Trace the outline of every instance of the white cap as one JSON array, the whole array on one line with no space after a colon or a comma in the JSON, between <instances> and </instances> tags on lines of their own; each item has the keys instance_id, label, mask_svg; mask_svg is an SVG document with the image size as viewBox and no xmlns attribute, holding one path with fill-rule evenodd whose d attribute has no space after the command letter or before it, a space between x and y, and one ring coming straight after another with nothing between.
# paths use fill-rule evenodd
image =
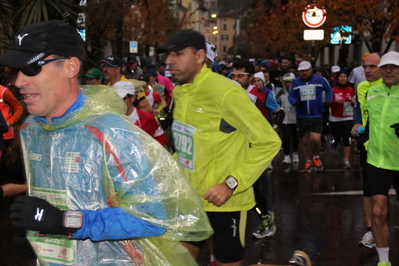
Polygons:
<instances>
[{"instance_id":1,"label":"white cap","mask_svg":"<svg viewBox=\"0 0 399 266\"><path fill-rule=\"evenodd\" d=\"M249 59L249 62L255 62L255 60L256 59L253 58Z\"/></svg>"},{"instance_id":2,"label":"white cap","mask_svg":"<svg viewBox=\"0 0 399 266\"><path fill-rule=\"evenodd\" d=\"M264 83L265 83L264 74L263 72L258 72L254 74L254 78L258 78L262 80L263 82Z\"/></svg>"},{"instance_id":3,"label":"white cap","mask_svg":"<svg viewBox=\"0 0 399 266\"><path fill-rule=\"evenodd\" d=\"M127 81L119 81L114 84L113 87L116 88L116 91L120 98L123 98L128 94L134 95L136 91L136 89L134 85L131 82Z\"/></svg>"},{"instance_id":4,"label":"white cap","mask_svg":"<svg viewBox=\"0 0 399 266\"><path fill-rule=\"evenodd\" d=\"M390 51L382 56L379 65L378 63L378 67L389 64L396 65L398 65L399 67L399 53L394 51Z\"/></svg>"},{"instance_id":5,"label":"white cap","mask_svg":"<svg viewBox=\"0 0 399 266\"><path fill-rule=\"evenodd\" d=\"M219 65L226 65L226 62L222 60L222 61L219 62Z\"/></svg>"},{"instance_id":6,"label":"white cap","mask_svg":"<svg viewBox=\"0 0 399 266\"><path fill-rule=\"evenodd\" d=\"M307 61L303 61L301 62L300 62L298 67L298 71L305 70L307 70L312 67L311 63Z\"/></svg>"},{"instance_id":7,"label":"white cap","mask_svg":"<svg viewBox=\"0 0 399 266\"><path fill-rule=\"evenodd\" d=\"M336 73L340 71L341 70L339 66L336 65L331 67L331 71L332 73Z\"/></svg>"},{"instance_id":8,"label":"white cap","mask_svg":"<svg viewBox=\"0 0 399 266\"><path fill-rule=\"evenodd\" d=\"M294 74L290 72L289 72L285 74L284 73L283 80L284 81L292 81L296 78Z\"/></svg>"},{"instance_id":9,"label":"white cap","mask_svg":"<svg viewBox=\"0 0 399 266\"><path fill-rule=\"evenodd\" d=\"M210 42L209 41L205 41L206 45L206 57L212 61L213 63L216 57L217 57L216 46Z\"/></svg>"}]
</instances>

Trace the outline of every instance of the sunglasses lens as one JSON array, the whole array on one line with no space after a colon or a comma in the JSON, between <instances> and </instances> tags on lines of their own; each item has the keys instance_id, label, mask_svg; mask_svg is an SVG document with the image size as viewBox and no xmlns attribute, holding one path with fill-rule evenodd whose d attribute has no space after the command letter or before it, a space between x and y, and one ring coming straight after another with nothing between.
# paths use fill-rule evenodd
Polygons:
<instances>
[{"instance_id":1,"label":"sunglasses lens","mask_svg":"<svg viewBox=\"0 0 399 266\"><path fill-rule=\"evenodd\" d=\"M24 75L29 76L35 76L39 74L41 72L42 66L40 65L34 64L36 65L32 65L27 67L20 70Z\"/></svg>"},{"instance_id":2,"label":"sunglasses lens","mask_svg":"<svg viewBox=\"0 0 399 266\"><path fill-rule=\"evenodd\" d=\"M246 76L247 76L247 74L241 73L231 73L231 77L234 78L239 77L237 78L242 78Z\"/></svg>"}]
</instances>

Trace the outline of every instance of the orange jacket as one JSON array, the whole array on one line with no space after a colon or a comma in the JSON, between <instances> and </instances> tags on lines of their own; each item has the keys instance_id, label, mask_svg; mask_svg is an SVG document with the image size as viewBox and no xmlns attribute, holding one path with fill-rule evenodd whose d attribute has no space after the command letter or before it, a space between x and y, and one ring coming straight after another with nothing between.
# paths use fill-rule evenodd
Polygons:
<instances>
[{"instance_id":1,"label":"orange jacket","mask_svg":"<svg viewBox=\"0 0 399 266\"><path fill-rule=\"evenodd\" d=\"M0 85L0 109L7 123L15 124L18 121L21 116L23 112L23 108L22 106L9 89L5 87ZM10 126L8 132L4 133L3 136L5 140L12 139L14 138L14 130L12 126Z\"/></svg>"}]
</instances>

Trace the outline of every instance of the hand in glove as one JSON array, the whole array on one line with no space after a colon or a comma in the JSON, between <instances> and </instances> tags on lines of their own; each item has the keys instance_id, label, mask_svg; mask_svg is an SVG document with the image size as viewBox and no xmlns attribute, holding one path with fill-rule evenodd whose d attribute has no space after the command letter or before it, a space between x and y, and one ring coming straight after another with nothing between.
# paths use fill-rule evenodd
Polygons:
<instances>
[{"instance_id":1,"label":"hand in glove","mask_svg":"<svg viewBox=\"0 0 399 266\"><path fill-rule=\"evenodd\" d=\"M399 123L395 124L394 124L389 127L394 128L396 136L399 138Z\"/></svg>"},{"instance_id":2,"label":"hand in glove","mask_svg":"<svg viewBox=\"0 0 399 266\"><path fill-rule=\"evenodd\" d=\"M70 233L74 233L79 229L75 228L68 228L63 225L63 216L65 211L63 211L55 207L45 200L36 197L26 196L17 196L11 207L11 215L12 225L18 229L33 230L45 234L52 234L67 235Z\"/></svg>"},{"instance_id":3,"label":"hand in glove","mask_svg":"<svg viewBox=\"0 0 399 266\"><path fill-rule=\"evenodd\" d=\"M303 102L299 100L298 99L295 103L295 107L297 108L301 108L303 106Z\"/></svg>"}]
</instances>

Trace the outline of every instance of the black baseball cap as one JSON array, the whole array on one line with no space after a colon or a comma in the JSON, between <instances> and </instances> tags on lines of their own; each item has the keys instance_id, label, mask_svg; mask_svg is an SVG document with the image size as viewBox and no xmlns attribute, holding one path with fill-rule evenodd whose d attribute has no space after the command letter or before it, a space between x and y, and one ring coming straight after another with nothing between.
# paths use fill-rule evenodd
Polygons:
<instances>
[{"instance_id":1,"label":"black baseball cap","mask_svg":"<svg viewBox=\"0 0 399 266\"><path fill-rule=\"evenodd\" d=\"M14 42L10 49L0 56L0 64L14 68L19 69L23 68L40 60L52 54L60 56L71 57L76 57L83 62L85 58L85 46L84 42L76 28L63 21L57 20L53 20L32 24L24 27L19 34L15 36Z\"/></svg>"},{"instance_id":2,"label":"black baseball cap","mask_svg":"<svg viewBox=\"0 0 399 266\"><path fill-rule=\"evenodd\" d=\"M204 36L198 32L190 29L184 29L186 30L181 30L172 35L172 37L164 44L160 47L156 49L157 54L158 53L162 53L170 51L179 51L186 48L190 46L198 49L198 50L202 49L206 52L205 40Z\"/></svg>"},{"instance_id":3,"label":"black baseball cap","mask_svg":"<svg viewBox=\"0 0 399 266\"><path fill-rule=\"evenodd\" d=\"M104 59L99 62L101 63L105 63L111 66L112 67L120 67L124 65L124 61L119 57L115 55L111 55L109 56L108 56Z\"/></svg>"},{"instance_id":4,"label":"black baseball cap","mask_svg":"<svg viewBox=\"0 0 399 266\"><path fill-rule=\"evenodd\" d=\"M128 55L127 59L127 63L134 63L138 62L136 56L134 55Z\"/></svg>"}]
</instances>

